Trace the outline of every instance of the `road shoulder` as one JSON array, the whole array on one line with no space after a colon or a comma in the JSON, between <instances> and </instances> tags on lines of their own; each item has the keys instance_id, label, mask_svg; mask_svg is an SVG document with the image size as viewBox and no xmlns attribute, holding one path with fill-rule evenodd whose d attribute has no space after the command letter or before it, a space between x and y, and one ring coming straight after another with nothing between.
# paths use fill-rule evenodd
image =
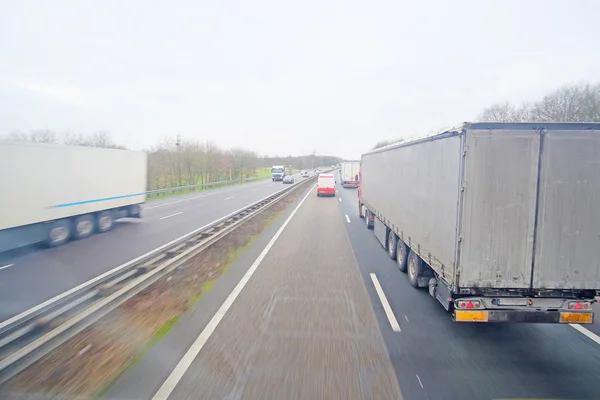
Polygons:
<instances>
[{"instance_id":1,"label":"road shoulder","mask_svg":"<svg viewBox=\"0 0 600 400\"><path fill-rule=\"evenodd\" d=\"M122 374L102 398L107 399L150 399L195 340L199 332L205 327L221 305L247 271L250 266L303 198L307 190L302 190L303 194L290 204L280 216L275 219L271 225L254 240L252 245L248 248L234 261L226 272L216 280L210 291L203 295L193 309L185 313L161 340L152 347L137 363Z\"/></svg>"}]
</instances>

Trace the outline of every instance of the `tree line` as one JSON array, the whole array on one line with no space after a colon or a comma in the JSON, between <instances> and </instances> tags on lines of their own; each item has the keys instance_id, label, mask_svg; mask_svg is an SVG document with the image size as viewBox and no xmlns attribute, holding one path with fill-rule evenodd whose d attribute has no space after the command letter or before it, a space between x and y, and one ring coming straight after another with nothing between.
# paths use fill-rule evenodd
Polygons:
<instances>
[{"instance_id":1,"label":"tree line","mask_svg":"<svg viewBox=\"0 0 600 400\"><path fill-rule=\"evenodd\" d=\"M508 102L497 103L485 109L478 117L478 121L485 122L600 122L600 83L593 84L587 83L575 85L564 86L546 95L540 100L533 102L528 102L518 105L514 105Z\"/></svg>"},{"instance_id":2,"label":"tree line","mask_svg":"<svg viewBox=\"0 0 600 400\"><path fill-rule=\"evenodd\" d=\"M167 140L148 150L148 187L152 189L159 189L180 186L211 183L222 181L238 180L253 177L260 166L259 159L255 152L240 148L235 148L228 150L223 149L210 141L188 140Z\"/></svg>"},{"instance_id":3,"label":"tree line","mask_svg":"<svg viewBox=\"0 0 600 400\"><path fill-rule=\"evenodd\" d=\"M9 140L21 141L25 141L45 143L59 143L69 145L74 145L92 147L120 149L126 148L117 144L113 141L109 132L105 131L97 131L87 135L82 133L64 132L60 134L48 129L42 130L32 130L28 132L18 131L11 132L8 136Z\"/></svg>"},{"instance_id":4,"label":"tree line","mask_svg":"<svg viewBox=\"0 0 600 400\"><path fill-rule=\"evenodd\" d=\"M148 168L147 177L149 190L226 181L239 180L256 177L267 178L270 174L270 167L274 165L285 165L295 169L309 169L317 166L337 164L341 161L339 157L318 155L314 154L296 157L261 157L256 152L241 148L223 149L212 142L181 138L178 136L174 138L168 138L152 148L145 150L148 156ZM99 131L89 134L65 132L59 133L46 129L26 132L18 131L12 132L7 136L10 140L60 144L117 149L127 149L115 142L108 131Z\"/></svg>"},{"instance_id":5,"label":"tree line","mask_svg":"<svg viewBox=\"0 0 600 400\"><path fill-rule=\"evenodd\" d=\"M539 122L543 123L556 122L600 122L600 84L584 83L580 84L563 86L546 95L538 101L524 103L517 105L506 102L497 103L485 108L475 121L484 122ZM375 144L373 150L395 143L400 143L406 140L401 138L397 140L382 140Z\"/></svg>"}]
</instances>

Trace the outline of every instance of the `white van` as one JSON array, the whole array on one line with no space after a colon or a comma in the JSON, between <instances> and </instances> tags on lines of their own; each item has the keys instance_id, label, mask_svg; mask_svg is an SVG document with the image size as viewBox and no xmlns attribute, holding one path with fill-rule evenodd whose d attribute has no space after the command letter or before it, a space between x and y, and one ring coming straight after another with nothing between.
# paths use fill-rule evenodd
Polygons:
<instances>
[{"instance_id":1,"label":"white van","mask_svg":"<svg viewBox=\"0 0 600 400\"><path fill-rule=\"evenodd\" d=\"M336 190L336 182L335 178L333 174L321 174L318 176L317 189L317 197L324 196L335 196Z\"/></svg>"}]
</instances>

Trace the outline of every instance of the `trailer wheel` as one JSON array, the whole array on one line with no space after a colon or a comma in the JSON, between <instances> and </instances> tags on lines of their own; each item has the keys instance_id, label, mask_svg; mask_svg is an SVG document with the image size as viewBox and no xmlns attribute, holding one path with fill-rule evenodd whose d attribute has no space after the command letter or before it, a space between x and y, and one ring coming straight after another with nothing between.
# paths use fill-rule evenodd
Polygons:
<instances>
[{"instance_id":1,"label":"trailer wheel","mask_svg":"<svg viewBox=\"0 0 600 400\"><path fill-rule=\"evenodd\" d=\"M141 218L142 216L142 209L140 205L138 204L133 205L129 206L128 211L129 217L136 218Z\"/></svg>"},{"instance_id":2,"label":"trailer wheel","mask_svg":"<svg viewBox=\"0 0 600 400\"><path fill-rule=\"evenodd\" d=\"M412 250L411 250L408 257L408 276L409 282L413 287L418 288L418 279L423 273L423 267L421 258Z\"/></svg>"},{"instance_id":3,"label":"trailer wheel","mask_svg":"<svg viewBox=\"0 0 600 400\"><path fill-rule=\"evenodd\" d=\"M398 239L397 243L396 257L398 268L401 272L407 273L407 264L408 254L409 252L407 247L405 243L400 239Z\"/></svg>"},{"instance_id":4,"label":"trailer wheel","mask_svg":"<svg viewBox=\"0 0 600 400\"><path fill-rule=\"evenodd\" d=\"M387 248L389 257L393 260L396 260L397 254L397 238L394 232L390 230L388 232Z\"/></svg>"},{"instance_id":5,"label":"trailer wheel","mask_svg":"<svg viewBox=\"0 0 600 400\"><path fill-rule=\"evenodd\" d=\"M366 225L367 229L372 229L373 227L373 223L372 225L370 220L371 218L371 213L367 208L365 211L365 217Z\"/></svg>"},{"instance_id":6,"label":"trailer wheel","mask_svg":"<svg viewBox=\"0 0 600 400\"><path fill-rule=\"evenodd\" d=\"M67 219L60 220L54 221L50 224L48 231L47 237L44 243L49 247L57 247L67 242L71 236L72 232L72 226L71 222Z\"/></svg>"},{"instance_id":7,"label":"trailer wheel","mask_svg":"<svg viewBox=\"0 0 600 400\"><path fill-rule=\"evenodd\" d=\"M107 211L99 212L98 217L97 230L99 233L103 233L108 231L112 229L114 225L115 221L113 212L109 210Z\"/></svg>"},{"instance_id":8,"label":"trailer wheel","mask_svg":"<svg viewBox=\"0 0 600 400\"><path fill-rule=\"evenodd\" d=\"M92 214L85 214L87 215L82 215L75 218L74 222L73 237L76 239L82 239L92 235L94 233L95 223L96 222Z\"/></svg>"}]
</instances>

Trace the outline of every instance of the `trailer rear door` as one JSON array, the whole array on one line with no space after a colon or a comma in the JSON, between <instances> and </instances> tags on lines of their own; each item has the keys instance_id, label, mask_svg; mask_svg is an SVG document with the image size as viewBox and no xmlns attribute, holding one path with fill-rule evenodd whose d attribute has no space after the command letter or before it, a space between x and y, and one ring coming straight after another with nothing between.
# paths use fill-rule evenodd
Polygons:
<instances>
[{"instance_id":1,"label":"trailer rear door","mask_svg":"<svg viewBox=\"0 0 600 400\"><path fill-rule=\"evenodd\" d=\"M532 284L533 288L582 289L600 289L600 130L556 131L549 130L544 136L541 155L540 182L533 280Z\"/></svg>"},{"instance_id":2,"label":"trailer rear door","mask_svg":"<svg viewBox=\"0 0 600 400\"><path fill-rule=\"evenodd\" d=\"M540 138L539 132L535 130L486 129L474 130L468 129L466 136L466 152L464 164L464 187L461 231L459 287L526 288L530 286L532 261L538 162Z\"/></svg>"}]
</instances>

